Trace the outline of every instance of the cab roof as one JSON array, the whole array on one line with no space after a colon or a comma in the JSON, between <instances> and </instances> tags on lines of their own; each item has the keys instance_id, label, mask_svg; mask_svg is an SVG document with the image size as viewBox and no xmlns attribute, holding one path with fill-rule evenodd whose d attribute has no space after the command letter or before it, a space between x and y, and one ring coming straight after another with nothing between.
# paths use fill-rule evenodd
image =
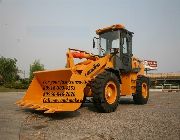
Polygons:
<instances>
[{"instance_id":1,"label":"cab roof","mask_svg":"<svg viewBox=\"0 0 180 140\"><path fill-rule=\"evenodd\" d=\"M121 24L116 24L114 25L100 29L96 30L96 34L99 35L106 32L111 31L117 30L120 29L125 29L125 26Z\"/></svg>"}]
</instances>

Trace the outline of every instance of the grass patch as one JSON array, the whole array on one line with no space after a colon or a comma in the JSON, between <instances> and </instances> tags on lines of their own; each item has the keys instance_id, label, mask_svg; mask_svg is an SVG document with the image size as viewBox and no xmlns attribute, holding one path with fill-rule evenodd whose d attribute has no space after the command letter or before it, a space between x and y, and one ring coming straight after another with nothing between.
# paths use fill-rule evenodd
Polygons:
<instances>
[{"instance_id":1,"label":"grass patch","mask_svg":"<svg viewBox=\"0 0 180 140\"><path fill-rule=\"evenodd\" d=\"M28 89L19 89L7 88L3 86L0 86L0 92L24 92Z\"/></svg>"}]
</instances>

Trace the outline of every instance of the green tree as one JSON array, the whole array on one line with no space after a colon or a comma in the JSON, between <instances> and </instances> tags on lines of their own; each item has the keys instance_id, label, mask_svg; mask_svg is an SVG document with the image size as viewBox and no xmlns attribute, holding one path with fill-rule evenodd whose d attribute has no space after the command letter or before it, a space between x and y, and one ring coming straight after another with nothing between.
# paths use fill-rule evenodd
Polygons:
<instances>
[{"instance_id":1,"label":"green tree","mask_svg":"<svg viewBox=\"0 0 180 140\"><path fill-rule=\"evenodd\" d=\"M32 81L34 74L33 76L33 72L37 71L41 71L44 70L44 65L40 63L40 60L35 60L30 66L30 74L29 79L30 83Z\"/></svg>"},{"instance_id":2,"label":"green tree","mask_svg":"<svg viewBox=\"0 0 180 140\"><path fill-rule=\"evenodd\" d=\"M12 58L6 58L2 56L1 58L0 56L0 69L1 81L4 83L10 83L14 81L15 81L18 76L18 69L16 65L17 60L15 58L11 59Z\"/></svg>"}]
</instances>

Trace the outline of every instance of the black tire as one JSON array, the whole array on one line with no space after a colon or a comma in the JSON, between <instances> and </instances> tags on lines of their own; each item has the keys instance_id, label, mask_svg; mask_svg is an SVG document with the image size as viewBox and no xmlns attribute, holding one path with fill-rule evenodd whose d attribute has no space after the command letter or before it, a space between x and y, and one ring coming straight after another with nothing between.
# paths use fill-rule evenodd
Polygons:
<instances>
[{"instance_id":1,"label":"black tire","mask_svg":"<svg viewBox=\"0 0 180 140\"><path fill-rule=\"evenodd\" d=\"M98 75L92 82L91 87L93 95L93 102L97 109L101 112L107 113L115 111L118 105L118 102L120 95L119 96L120 90L120 83L116 75L113 73L109 71L104 71L104 72ZM113 103L108 103L107 98L105 97L107 93L105 93L105 90L106 86L109 82L113 83L113 84L116 89L114 90L118 92L113 92L116 93L114 99Z\"/></svg>"},{"instance_id":2,"label":"black tire","mask_svg":"<svg viewBox=\"0 0 180 140\"><path fill-rule=\"evenodd\" d=\"M133 99L135 104L147 104L147 103L149 96L149 78L148 78L144 76L138 76L136 83L136 94L133 95ZM145 96L143 96L142 89L142 88L145 84L147 87L146 86L147 92Z\"/></svg>"}]
</instances>

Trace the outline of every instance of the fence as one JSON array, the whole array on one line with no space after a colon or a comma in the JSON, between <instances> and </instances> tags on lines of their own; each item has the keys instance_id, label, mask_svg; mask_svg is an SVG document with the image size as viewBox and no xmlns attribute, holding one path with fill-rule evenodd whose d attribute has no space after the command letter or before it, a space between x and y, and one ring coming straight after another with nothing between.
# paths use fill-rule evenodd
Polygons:
<instances>
[{"instance_id":1,"label":"fence","mask_svg":"<svg viewBox=\"0 0 180 140\"><path fill-rule=\"evenodd\" d=\"M163 85L154 86L156 87L154 88L158 90L155 91L171 92L176 92L180 91L180 85L179 85L165 84ZM154 89L150 90L153 91L153 90Z\"/></svg>"}]
</instances>

